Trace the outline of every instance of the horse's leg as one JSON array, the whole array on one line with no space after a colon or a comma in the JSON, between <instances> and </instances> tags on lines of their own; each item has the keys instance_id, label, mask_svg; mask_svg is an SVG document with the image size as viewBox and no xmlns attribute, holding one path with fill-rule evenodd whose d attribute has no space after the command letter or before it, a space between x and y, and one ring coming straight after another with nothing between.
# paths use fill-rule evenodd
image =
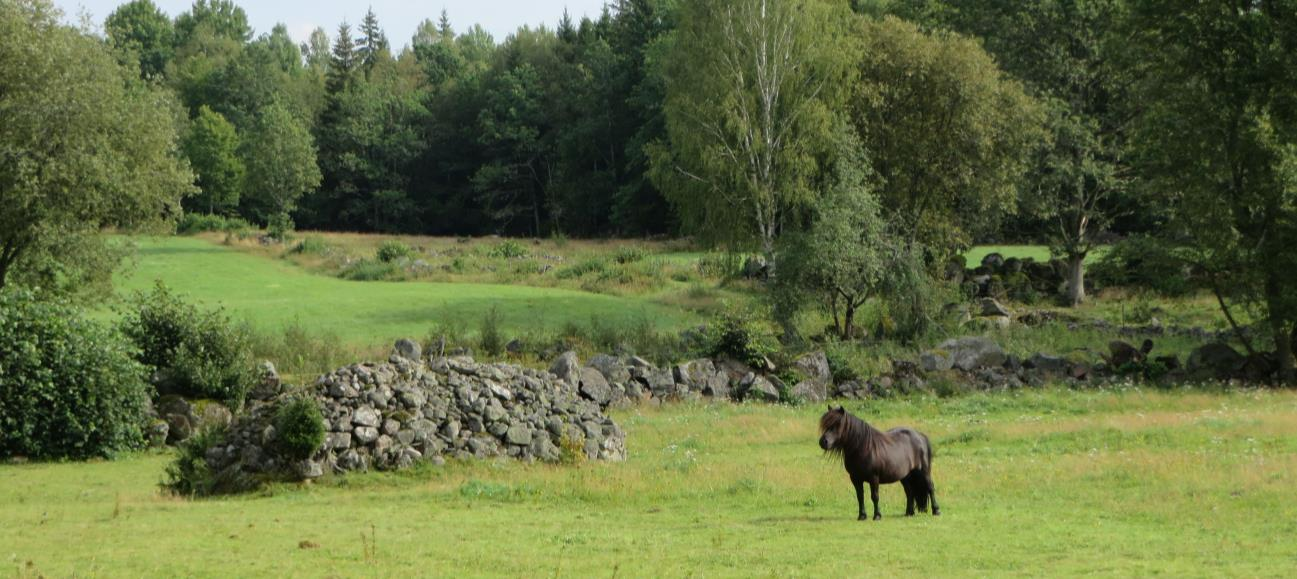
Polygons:
<instances>
[{"instance_id":1,"label":"horse's leg","mask_svg":"<svg viewBox=\"0 0 1297 579\"><path fill-rule=\"evenodd\" d=\"M867 519L863 496L863 480L852 477L852 482L854 486L858 505L858 520L865 520Z\"/></svg>"},{"instance_id":2,"label":"horse's leg","mask_svg":"<svg viewBox=\"0 0 1297 579\"><path fill-rule=\"evenodd\" d=\"M870 480L871 501L872 499L874 513L873 518L875 520L880 520L882 517L879 507L879 484L877 476ZM861 515L863 518L863 507Z\"/></svg>"},{"instance_id":3,"label":"horse's leg","mask_svg":"<svg viewBox=\"0 0 1297 579\"><path fill-rule=\"evenodd\" d=\"M914 490L914 494L916 498L916 503L917 511L922 512L928 512L928 493L926 483L923 478L922 470L916 470L909 478Z\"/></svg>"},{"instance_id":4,"label":"horse's leg","mask_svg":"<svg viewBox=\"0 0 1297 579\"><path fill-rule=\"evenodd\" d=\"M907 477L901 481L906 497L906 509L905 516L915 516L915 491L918 490L914 484L912 477Z\"/></svg>"},{"instance_id":5,"label":"horse's leg","mask_svg":"<svg viewBox=\"0 0 1297 579\"><path fill-rule=\"evenodd\" d=\"M923 472L923 481L928 497L931 500L932 514L936 516L940 515L940 509L938 505L932 480L930 469L925 469Z\"/></svg>"}]
</instances>

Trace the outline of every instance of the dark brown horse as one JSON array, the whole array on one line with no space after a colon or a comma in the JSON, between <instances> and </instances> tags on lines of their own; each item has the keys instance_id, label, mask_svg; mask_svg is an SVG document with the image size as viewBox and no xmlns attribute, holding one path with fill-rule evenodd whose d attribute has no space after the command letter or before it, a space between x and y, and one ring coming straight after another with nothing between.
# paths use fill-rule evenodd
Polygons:
<instances>
[{"instance_id":1,"label":"dark brown horse","mask_svg":"<svg viewBox=\"0 0 1297 579\"><path fill-rule=\"evenodd\" d=\"M906 516L914 516L916 504L919 510L926 512L930 500L933 516L940 514L931 476L932 450L928 438L917 431L907 428L898 428L883 432L847 412L840 406L834 408L830 405L828 410L820 419L820 447L828 453L841 455L855 489L858 505L858 520L866 520L867 516L863 497L863 484L869 483L875 520L881 519L879 508L879 485L901 482L906 494Z\"/></svg>"}]
</instances>

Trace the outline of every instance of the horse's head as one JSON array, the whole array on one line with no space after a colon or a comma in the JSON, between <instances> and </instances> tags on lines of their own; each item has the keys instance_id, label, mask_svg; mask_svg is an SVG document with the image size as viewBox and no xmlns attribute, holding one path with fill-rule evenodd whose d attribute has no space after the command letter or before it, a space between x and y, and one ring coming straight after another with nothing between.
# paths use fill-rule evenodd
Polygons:
<instances>
[{"instance_id":1,"label":"horse's head","mask_svg":"<svg viewBox=\"0 0 1297 579\"><path fill-rule=\"evenodd\" d=\"M847 423L846 419L848 415L842 406L834 407L830 404L820 420L820 435L819 444L823 451L830 451L837 450L841 440L843 427Z\"/></svg>"}]
</instances>

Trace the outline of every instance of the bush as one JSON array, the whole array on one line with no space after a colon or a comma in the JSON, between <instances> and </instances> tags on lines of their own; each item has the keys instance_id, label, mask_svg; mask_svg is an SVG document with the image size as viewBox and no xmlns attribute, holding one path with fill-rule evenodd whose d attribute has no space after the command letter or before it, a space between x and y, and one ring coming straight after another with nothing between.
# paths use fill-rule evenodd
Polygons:
<instances>
[{"instance_id":1,"label":"bush","mask_svg":"<svg viewBox=\"0 0 1297 579\"><path fill-rule=\"evenodd\" d=\"M360 259L341 271L341 278L356 281L380 281L397 279L402 276L400 268L395 264L372 259Z\"/></svg>"},{"instance_id":2,"label":"bush","mask_svg":"<svg viewBox=\"0 0 1297 579\"><path fill-rule=\"evenodd\" d=\"M647 253L643 248L635 246L623 246L618 248L613 255L613 260L620 264L629 264L638 262L642 260L646 257Z\"/></svg>"},{"instance_id":3,"label":"bush","mask_svg":"<svg viewBox=\"0 0 1297 579\"><path fill-rule=\"evenodd\" d=\"M1199 287L1188 273L1184 261L1176 257L1169 248L1154 239L1140 236L1128 238L1113 245L1089 270L1089 279L1101 287L1133 287L1150 289L1160 294L1173 297L1186 295Z\"/></svg>"},{"instance_id":4,"label":"bush","mask_svg":"<svg viewBox=\"0 0 1297 579\"><path fill-rule=\"evenodd\" d=\"M291 216L286 213L280 213L272 216L268 219L267 228L267 234L269 238L280 241L286 241L294 229L295 226Z\"/></svg>"},{"instance_id":5,"label":"bush","mask_svg":"<svg viewBox=\"0 0 1297 579\"><path fill-rule=\"evenodd\" d=\"M277 410L274 423L278 450L289 458L297 461L309 459L322 445L326 434L323 417L316 402L307 398L296 398L286 402Z\"/></svg>"},{"instance_id":6,"label":"bush","mask_svg":"<svg viewBox=\"0 0 1297 579\"><path fill-rule=\"evenodd\" d=\"M330 247L324 239L318 236L307 236L299 241L292 249L292 253L305 254L323 254L327 252Z\"/></svg>"},{"instance_id":7,"label":"bush","mask_svg":"<svg viewBox=\"0 0 1297 579\"><path fill-rule=\"evenodd\" d=\"M145 380L148 370L134 359L134 349L121 335L104 326L85 318L81 312L66 305L38 301L30 291L0 291L0 457L21 456L37 459L76 459L105 456L141 447L150 388Z\"/></svg>"},{"instance_id":8,"label":"bush","mask_svg":"<svg viewBox=\"0 0 1297 579\"><path fill-rule=\"evenodd\" d=\"M729 309L716 317L709 325L707 330L709 355L714 356L726 356L753 366L763 366L767 358L778 350L778 342L772 329L748 309Z\"/></svg>"},{"instance_id":9,"label":"bush","mask_svg":"<svg viewBox=\"0 0 1297 579\"><path fill-rule=\"evenodd\" d=\"M247 391L256 379L248 329L232 325L221 309L204 311L179 299L160 281L150 294L136 294L122 324L123 333L139 348L138 360L158 373L158 387L164 392L188 397L222 400L234 408L240 407Z\"/></svg>"},{"instance_id":10,"label":"bush","mask_svg":"<svg viewBox=\"0 0 1297 579\"><path fill-rule=\"evenodd\" d=\"M237 217L227 217L219 215L188 213L181 217L176 226L176 232L181 235L192 235L205 232L218 232L237 233L253 229L252 225L244 219Z\"/></svg>"},{"instance_id":11,"label":"bush","mask_svg":"<svg viewBox=\"0 0 1297 579\"><path fill-rule=\"evenodd\" d=\"M384 263L392 263L404 258L408 258L415 253L413 249L405 243L395 240L385 240L379 246L376 257L380 261Z\"/></svg>"},{"instance_id":12,"label":"bush","mask_svg":"<svg viewBox=\"0 0 1297 579\"><path fill-rule=\"evenodd\" d=\"M493 305L484 316L479 337L479 344L482 350L490 356L495 357L501 355L504 350L504 339L500 331L500 327L498 310Z\"/></svg>"},{"instance_id":13,"label":"bush","mask_svg":"<svg viewBox=\"0 0 1297 579\"><path fill-rule=\"evenodd\" d=\"M562 269L557 272L556 277L560 279L571 279L583 277L588 274L595 273L602 275L610 268L610 264L608 260L604 258L591 258Z\"/></svg>"},{"instance_id":14,"label":"bush","mask_svg":"<svg viewBox=\"0 0 1297 579\"><path fill-rule=\"evenodd\" d=\"M177 495L193 497L241 493L255 488L257 482L242 471L238 463L224 471L214 472L208 466L206 456L209 449L225 443L226 433L223 428L209 428L200 431L178 445L176 459L165 468L165 480L160 484L163 488Z\"/></svg>"},{"instance_id":15,"label":"bush","mask_svg":"<svg viewBox=\"0 0 1297 579\"><path fill-rule=\"evenodd\" d=\"M509 259L520 258L524 257L528 255L526 248L520 243L514 240L507 240L491 249L488 253L489 257Z\"/></svg>"}]
</instances>

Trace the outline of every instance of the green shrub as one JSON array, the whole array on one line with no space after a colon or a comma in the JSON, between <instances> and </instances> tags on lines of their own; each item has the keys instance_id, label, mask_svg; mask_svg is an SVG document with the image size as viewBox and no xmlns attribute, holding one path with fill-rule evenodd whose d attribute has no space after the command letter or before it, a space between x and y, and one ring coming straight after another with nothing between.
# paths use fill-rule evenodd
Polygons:
<instances>
[{"instance_id":1,"label":"green shrub","mask_svg":"<svg viewBox=\"0 0 1297 579\"><path fill-rule=\"evenodd\" d=\"M292 249L293 253L302 254L325 254L330 248L329 244L321 237L312 235L301 239Z\"/></svg>"},{"instance_id":2,"label":"green shrub","mask_svg":"<svg viewBox=\"0 0 1297 579\"><path fill-rule=\"evenodd\" d=\"M571 279L583 277L589 274L594 273L601 275L611 267L609 260L605 258L592 258L574 264L558 271L555 276L561 279Z\"/></svg>"},{"instance_id":3,"label":"green shrub","mask_svg":"<svg viewBox=\"0 0 1297 579\"><path fill-rule=\"evenodd\" d=\"M280 241L286 241L293 231L295 226L291 216L286 213L272 215L268 220L267 227L267 235L272 239Z\"/></svg>"},{"instance_id":4,"label":"green shrub","mask_svg":"<svg viewBox=\"0 0 1297 579\"><path fill-rule=\"evenodd\" d=\"M620 246L613 254L613 259L619 264L629 264L638 262L642 260L646 257L647 253L643 248L636 246Z\"/></svg>"},{"instance_id":5,"label":"green shrub","mask_svg":"<svg viewBox=\"0 0 1297 579\"><path fill-rule=\"evenodd\" d=\"M1125 239L1113 245L1089 269L1088 278L1101 287L1125 287L1146 288L1166 296L1183 296L1199 288L1201 284L1190 275L1183 260L1179 259L1167 246L1152 238L1138 236Z\"/></svg>"},{"instance_id":6,"label":"green shrub","mask_svg":"<svg viewBox=\"0 0 1297 579\"><path fill-rule=\"evenodd\" d=\"M376 257L380 261L384 263L392 263L404 258L414 255L414 250L409 246L402 242L395 240L385 240L379 246Z\"/></svg>"},{"instance_id":7,"label":"green shrub","mask_svg":"<svg viewBox=\"0 0 1297 579\"><path fill-rule=\"evenodd\" d=\"M159 282L150 294L135 294L122 323L123 332L139 349L139 361L157 372L160 391L189 397L221 400L236 408L240 407L247 391L256 378L248 329L233 325L221 309L204 311L181 300Z\"/></svg>"},{"instance_id":8,"label":"green shrub","mask_svg":"<svg viewBox=\"0 0 1297 579\"><path fill-rule=\"evenodd\" d=\"M401 270L396 264L372 259L361 259L344 268L340 274L343 279L355 281L381 281L399 279L401 275Z\"/></svg>"},{"instance_id":9,"label":"green shrub","mask_svg":"<svg viewBox=\"0 0 1297 579\"><path fill-rule=\"evenodd\" d=\"M274 423L275 427L277 447L284 456L296 461L308 459L322 446L326 434L323 417L316 402L308 398L295 398L283 403L276 412Z\"/></svg>"},{"instance_id":10,"label":"green shrub","mask_svg":"<svg viewBox=\"0 0 1297 579\"><path fill-rule=\"evenodd\" d=\"M479 344L482 350L490 356L495 357L501 355L504 350L504 339L501 333L499 316L497 308L493 306L488 310L483 319L481 329L479 335Z\"/></svg>"},{"instance_id":11,"label":"green shrub","mask_svg":"<svg viewBox=\"0 0 1297 579\"><path fill-rule=\"evenodd\" d=\"M698 262L698 269L701 274L708 277L726 279L739 277L742 267L741 255L732 253L710 253L700 258Z\"/></svg>"},{"instance_id":12,"label":"green shrub","mask_svg":"<svg viewBox=\"0 0 1297 579\"><path fill-rule=\"evenodd\" d=\"M222 428L207 428L200 431L178 445L175 460L165 468L165 478L161 486L174 494L189 497L198 497L246 492L256 487L257 483L253 478L243 473L238 462L223 471L212 472L206 460L208 449L224 444L226 439L226 431Z\"/></svg>"},{"instance_id":13,"label":"green shrub","mask_svg":"<svg viewBox=\"0 0 1297 579\"><path fill-rule=\"evenodd\" d=\"M709 355L714 356L727 356L753 366L762 366L767 358L778 350L778 343L772 328L764 322L750 309L729 309L715 317L708 326Z\"/></svg>"},{"instance_id":14,"label":"green shrub","mask_svg":"<svg viewBox=\"0 0 1297 579\"><path fill-rule=\"evenodd\" d=\"M219 215L191 213L187 213L181 217L176 226L176 232L181 235L192 235L205 232L220 232L235 233L247 231L253 229L252 225L244 219L237 217L227 217Z\"/></svg>"},{"instance_id":15,"label":"green shrub","mask_svg":"<svg viewBox=\"0 0 1297 579\"><path fill-rule=\"evenodd\" d=\"M0 291L0 457L21 456L37 459L76 459L111 455L143 446L149 388L145 380L148 370L134 359L134 350L129 341L111 329L84 317L80 310L61 304L38 301L32 293L21 290Z\"/></svg>"},{"instance_id":16,"label":"green shrub","mask_svg":"<svg viewBox=\"0 0 1297 579\"><path fill-rule=\"evenodd\" d=\"M510 259L521 258L527 256L528 252L522 244L515 240L507 240L492 248L488 253L489 257L497 258Z\"/></svg>"}]
</instances>

